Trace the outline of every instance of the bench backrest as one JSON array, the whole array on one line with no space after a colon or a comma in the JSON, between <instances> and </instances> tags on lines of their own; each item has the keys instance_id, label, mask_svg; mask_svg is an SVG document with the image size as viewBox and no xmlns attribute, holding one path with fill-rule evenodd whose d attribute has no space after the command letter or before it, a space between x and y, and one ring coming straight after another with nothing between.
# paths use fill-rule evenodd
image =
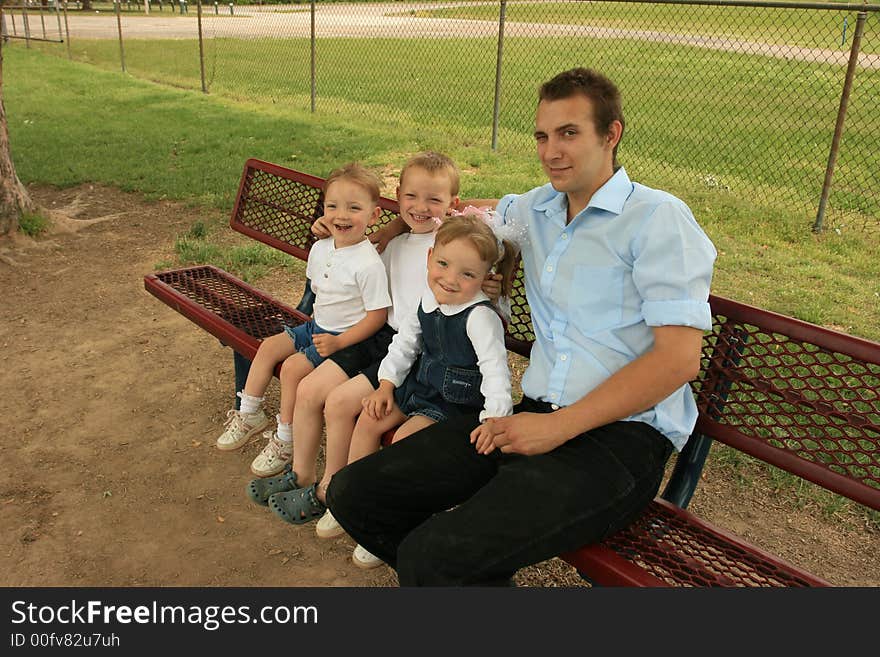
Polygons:
<instances>
[{"instance_id":1,"label":"bench backrest","mask_svg":"<svg viewBox=\"0 0 880 657\"><path fill-rule=\"evenodd\" d=\"M713 331L705 336L700 380L694 386L700 413L697 431L874 509L880 509L880 345L771 312L712 295Z\"/></svg>"},{"instance_id":2,"label":"bench backrest","mask_svg":"<svg viewBox=\"0 0 880 657\"><path fill-rule=\"evenodd\" d=\"M880 508L880 345L713 295L710 299L714 329L704 337L701 373L693 385L700 413L696 431L873 508ZM304 260L314 239L309 227L322 213L322 179L258 160L247 160L231 222L234 229ZM507 348L527 357L534 337L520 266L514 285L511 319L507 327ZM384 198L380 202L383 212L377 227L394 218L399 210L396 200Z\"/></svg>"}]
</instances>

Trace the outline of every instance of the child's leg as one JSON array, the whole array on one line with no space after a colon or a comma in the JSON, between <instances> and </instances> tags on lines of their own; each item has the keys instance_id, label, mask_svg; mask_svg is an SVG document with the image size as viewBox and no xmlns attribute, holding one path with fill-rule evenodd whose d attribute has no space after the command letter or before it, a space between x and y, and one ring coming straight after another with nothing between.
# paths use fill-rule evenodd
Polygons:
<instances>
[{"instance_id":1,"label":"child's leg","mask_svg":"<svg viewBox=\"0 0 880 657\"><path fill-rule=\"evenodd\" d=\"M310 485L316 481L316 462L323 426L323 409L331 391L348 380L347 374L334 362L327 359L313 371L300 381L296 394L296 399L293 415L293 424L296 428L296 440L293 446L293 461L299 487L305 487ZM285 387L282 382L282 394Z\"/></svg>"},{"instance_id":2,"label":"child's leg","mask_svg":"<svg viewBox=\"0 0 880 657\"><path fill-rule=\"evenodd\" d=\"M296 353L295 343L286 333L280 333L265 339L260 345L251 365L243 392L253 397L262 397L272 378L276 364Z\"/></svg>"},{"instance_id":3,"label":"child's leg","mask_svg":"<svg viewBox=\"0 0 880 657\"><path fill-rule=\"evenodd\" d=\"M281 388L281 410L278 426L276 431L262 451L253 461L251 467L252 473L259 477L269 477L279 474L292 459L292 427L291 423L293 408L296 401L296 390L301 380L315 368L303 353L295 353L284 361L280 372Z\"/></svg>"},{"instance_id":4,"label":"child's leg","mask_svg":"<svg viewBox=\"0 0 880 657\"><path fill-rule=\"evenodd\" d=\"M240 449L269 425L270 421L261 409L262 398L270 381L276 364L284 360L296 351L294 343L286 333L280 333L265 339L260 345L251 365L244 389L241 393L241 407L239 411L229 410L225 431L217 438L216 447L225 451Z\"/></svg>"},{"instance_id":5,"label":"child's leg","mask_svg":"<svg viewBox=\"0 0 880 657\"><path fill-rule=\"evenodd\" d=\"M392 439L392 443L398 442L423 429L436 423L436 421L421 415L416 415L409 418L395 433Z\"/></svg>"},{"instance_id":6,"label":"child's leg","mask_svg":"<svg viewBox=\"0 0 880 657\"><path fill-rule=\"evenodd\" d=\"M358 416L362 409L362 399L375 390L366 376L360 374L331 390L324 406L324 419L326 432L325 471L317 490L317 496L323 502L326 489L332 476L347 464L352 436Z\"/></svg>"},{"instance_id":7,"label":"child's leg","mask_svg":"<svg viewBox=\"0 0 880 657\"><path fill-rule=\"evenodd\" d=\"M349 464L363 457L378 451L382 434L386 431L397 427L408 419L395 403L391 413L378 420L371 417L366 413L361 413L357 421L352 437L349 455Z\"/></svg>"}]
</instances>

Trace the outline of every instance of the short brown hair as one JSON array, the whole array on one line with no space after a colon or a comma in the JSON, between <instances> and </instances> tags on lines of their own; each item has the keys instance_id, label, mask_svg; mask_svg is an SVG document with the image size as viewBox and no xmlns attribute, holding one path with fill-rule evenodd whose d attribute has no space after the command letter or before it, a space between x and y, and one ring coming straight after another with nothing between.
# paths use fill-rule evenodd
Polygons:
<instances>
[{"instance_id":1,"label":"short brown hair","mask_svg":"<svg viewBox=\"0 0 880 657\"><path fill-rule=\"evenodd\" d=\"M380 196L381 181L376 174L357 162L352 162L333 170L326 180L324 186L324 193L328 190L331 184L340 180L347 180L361 187L368 192L372 201L378 204Z\"/></svg>"},{"instance_id":2,"label":"short brown hair","mask_svg":"<svg viewBox=\"0 0 880 657\"><path fill-rule=\"evenodd\" d=\"M457 239L466 239L470 241L483 261L490 264L490 269L494 266L496 273L502 274L502 295L509 297L512 289L513 279L516 262L516 248L510 243L504 240L502 253L497 239L491 227L479 216L475 214L463 214L446 218L436 232L434 243L445 245Z\"/></svg>"},{"instance_id":3,"label":"short brown hair","mask_svg":"<svg viewBox=\"0 0 880 657\"><path fill-rule=\"evenodd\" d=\"M422 169L433 175L440 173L444 173L449 177L451 186L451 196L458 196L460 185L460 173L458 167L451 158L443 154L432 151L426 151L417 154L409 159L405 164L401 171L399 178L399 185L403 184L405 173L411 168L417 167Z\"/></svg>"},{"instance_id":4,"label":"short brown hair","mask_svg":"<svg viewBox=\"0 0 880 657\"><path fill-rule=\"evenodd\" d=\"M610 79L594 70L585 68L575 68L560 73L540 86L539 93L539 101L549 101L566 99L578 94L584 95L591 101L593 109L593 119L596 130L600 135L607 135L613 121L619 121L621 125L621 139L625 123L621 95L617 87ZM614 164L617 165L617 144L613 150Z\"/></svg>"}]
</instances>

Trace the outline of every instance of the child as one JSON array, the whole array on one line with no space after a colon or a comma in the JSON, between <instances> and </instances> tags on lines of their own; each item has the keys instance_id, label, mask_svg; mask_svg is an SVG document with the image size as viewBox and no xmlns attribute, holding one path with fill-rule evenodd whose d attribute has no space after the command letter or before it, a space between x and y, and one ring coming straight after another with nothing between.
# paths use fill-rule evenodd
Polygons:
<instances>
[{"instance_id":1,"label":"child","mask_svg":"<svg viewBox=\"0 0 880 657\"><path fill-rule=\"evenodd\" d=\"M459 170L450 158L436 152L423 152L409 159L401 171L397 193L401 217L411 231L392 240L381 256L386 266L392 302L387 325L375 335L376 339L337 352L300 383L294 417L297 434L293 461L295 469L279 477L252 481L247 487L247 493L254 503L267 505L271 496L277 494L272 508L285 519L295 523L306 522L324 513L324 493L332 475L347 464L350 439L363 398L378 386L377 371L402 318L414 312L426 285L425 263L438 225L458 202ZM327 433L326 465L323 480L316 486L316 462L322 427L325 421Z\"/></svg>"},{"instance_id":2,"label":"child","mask_svg":"<svg viewBox=\"0 0 880 657\"><path fill-rule=\"evenodd\" d=\"M502 294L509 296L515 256L509 243L499 244L484 217L472 213L449 218L439 229L428 258L428 286L415 313L406 318L379 369L380 387L363 400L363 412L357 422L351 442L349 463L377 451L382 433L401 424L392 441L399 441L432 424L459 415L479 412L480 421L512 414L511 387L502 321L481 289L483 279L494 266L502 275ZM382 562L358 544L353 555L354 562L363 567L377 566ZM478 427L471 438L479 452L488 454L492 436Z\"/></svg>"},{"instance_id":3,"label":"child","mask_svg":"<svg viewBox=\"0 0 880 657\"><path fill-rule=\"evenodd\" d=\"M384 325L391 302L384 265L364 232L378 219L380 186L377 176L358 164L352 163L332 172L325 184L324 213L330 237L319 241L310 249L306 272L316 296L313 320L270 337L262 342L252 364L241 398L241 411L229 411L227 429L216 441L221 450L238 450L269 423L260 406L275 367L282 360L280 411L277 430L251 465L251 471L259 477L269 477L282 471L292 456L292 421L299 382L321 364L328 356L371 337Z\"/></svg>"}]
</instances>

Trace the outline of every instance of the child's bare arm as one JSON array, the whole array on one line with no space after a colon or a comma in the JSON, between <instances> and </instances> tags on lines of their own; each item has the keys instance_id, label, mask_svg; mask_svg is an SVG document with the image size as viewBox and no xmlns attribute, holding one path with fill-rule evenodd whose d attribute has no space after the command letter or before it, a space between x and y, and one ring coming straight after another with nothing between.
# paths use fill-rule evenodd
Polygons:
<instances>
[{"instance_id":1,"label":"child's bare arm","mask_svg":"<svg viewBox=\"0 0 880 657\"><path fill-rule=\"evenodd\" d=\"M368 239L376 246L378 252L382 253L393 238L398 236L409 230L409 226L399 217L396 218L383 227L368 235Z\"/></svg>"},{"instance_id":2,"label":"child's bare arm","mask_svg":"<svg viewBox=\"0 0 880 657\"><path fill-rule=\"evenodd\" d=\"M323 357L327 357L340 350L364 340L376 333L385 323L387 319L387 308L367 311L365 317L352 327L338 335L334 335L326 333L313 335L313 342L319 354Z\"/></svg>"}]
</instances>

